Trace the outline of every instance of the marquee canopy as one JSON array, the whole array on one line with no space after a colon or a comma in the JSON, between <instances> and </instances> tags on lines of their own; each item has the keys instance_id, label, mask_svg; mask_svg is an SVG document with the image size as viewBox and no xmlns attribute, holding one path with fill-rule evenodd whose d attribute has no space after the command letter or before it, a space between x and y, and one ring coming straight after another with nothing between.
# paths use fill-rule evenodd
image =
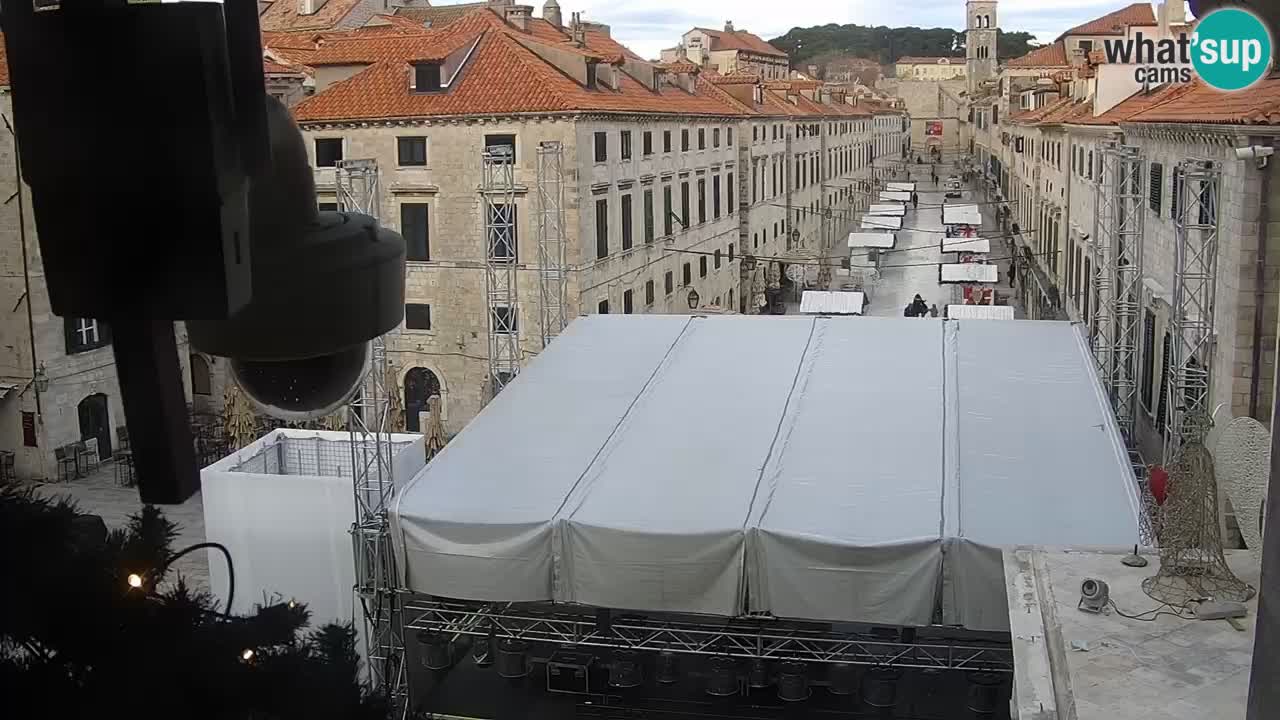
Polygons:
<instances>
[{"instance_id":1,"label":"marquee canopy","mask_svg":"<svg viewBox=\"0 0 1280 720\"><path fill-rule=\"evenodd\" d=\"M884 318L631 315L596 315L577 319L417 475L398 496L392 516L395 549L411 591L473 601L557 601L646 612L699 613L720 616L769 611L779 618L927 626L940 611L944 622L981 630L1008 629L1001 548L1017 546L1129 546L1138 540L1138 497L1129 461L1081 333L1070 323Z\"/></svg>"}]
</instances>

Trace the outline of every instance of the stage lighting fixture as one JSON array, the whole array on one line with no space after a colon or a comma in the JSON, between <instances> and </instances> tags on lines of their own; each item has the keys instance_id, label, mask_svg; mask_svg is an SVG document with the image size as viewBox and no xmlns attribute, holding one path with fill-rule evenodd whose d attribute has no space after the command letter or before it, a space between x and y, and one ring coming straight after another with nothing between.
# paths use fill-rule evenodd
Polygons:
<instances>
[{"instance_id":1,"label":"stage lighting fixture","mask_svg":"<svg viewBox=\"0 0 1280 720\"><path fill-rule=\"evenodd\" d=\"M896 694L898 682L901 676L901 671L888 667L874 667L867 670L863 677L862 688L862 699L869 706L879 708L890 708L896 706Z\"/></svg>"},{"instance_id":2,"label":"stage lighting fixture","mask_svg":"<svg viewBox=\"0 0 1280 720\"><path fill-rule=\"evenodd\" d=\"M1081 597L1078 604L1078 609L1082 611L1095 614L1100 613L1107 607L1110 601L1109 594L1109 587L1105 581L1088 577L1081 584Z\"/></svg>"},{"instance_id":3,"label":"stage lighting fixture","mask_svg":"<svg viewBox=\"0 0 1280 720\"><path fill-rule=\"evenodd\" d=\"M733 659L725 657L714 657L710 659L706 690L707 694L718 697L730 697L739 693L739 684L736 665Z\"/></svg>"},{"instance_id":4,"label":"stage lighting fixture","mask_svg":"<svg viewBox=\"0 0 1280 720\"><path fill-rule=\"evenodd\" d=\"M528 643L521 640L507 638L499 641L496 653L496 671L499 676L510 679L521 678L529 675L529 666L527 658Z\"/></svg>"},{"instance_id":5,"label":"stage lighting fixture","mask_svg":"<svg viewBox=\"0 0 1280 720\"><path fill-rule=\"evenodd\" d=\"M850 663L838 663L829 666L828 677L829 689L832 694L840 696L848 696L855 693L857 686L857 667Z\"/></svg>"},{"instance_id":6,"label":"stage lighting fixture","mask_svg":"<svg viewBox=\"0 0 1280 720\"><path fill-rule=\"evenodd\" d=\"M797 702L807 700L811 694L805 665L800 662L786 662L779 666L778 685L778 696L780 700L787 702Z\"/></svg>"},{"instance_id":7,"label":"stage lighting fixture","mask_svg":"<svg viewBox=\"0 0 1280 720\"><path fill-rule=\"evenodd\" d=\"M1003 679L1000 675L993 673L971 673L968 677L967 708L980 715L989 715L994 713L998 705Z\"/></svg>"},{"instance_id":8,"label":"stage lighting fixture","mask_svg":"<svg viewBox=\"0 0 1280 720\"><path fill-rule=\"evenodd\" d=\"M764 659L756 658L750 661L748 673L748 687L755 689L760 689L770 686L770 668Z\"/></svg>"},{"instance_id":9,"label":"stage lighting fixture","mask_svg":"<svg viewBox=\"0 0 1280 720\"><path fill-rule=\"evenodd\" d=\"M670 651L663 650L659 652L655 660L655 679L657 683L668 685L677 683L679 679L678 668L678 659L676 654Z\"/></svg>"},{"instance_id":10,"label":"stage lighting fixture","mask_svg":"<svg viewBox=\"0 0 1280 720\"><path fill-rule=\"evenodd\" d=\"M617 651L609 668L609 679L608 683L610 687L621 689L628 689L637 687L642 684L642 671L638 657L633 651Z\"/></svg>"}]
</instances>

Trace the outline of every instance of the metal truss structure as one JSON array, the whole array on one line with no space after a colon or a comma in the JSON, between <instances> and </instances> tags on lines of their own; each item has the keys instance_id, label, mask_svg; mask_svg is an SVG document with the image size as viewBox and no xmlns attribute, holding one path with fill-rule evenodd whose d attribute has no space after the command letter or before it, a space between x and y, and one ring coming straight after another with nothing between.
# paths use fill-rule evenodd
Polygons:
<instances>
[{"instance_id":1,"label":"metal truss structure","mask_svg":"<svg viewBox=\"0 0 1280 720\"><path fill-rule=\"evenodd\" d=\"M497 395L518 373L520 362L518 327L517 279L518 263L515 233L515 213L514 154L511 146L499 145L485 148L482 152L483 176L481 194L484 215L486 287L488 318L489 399Z\"/></svg>"},{"instance_id":2,"label":"metal truss structure","mask_svg":"<svg viewBox=\"0 0 1280 720\"><path fill-rule=\"evenodd\" d=\"M353 476L353 489L356 517L351 529L352 538L356 596L361 606L366 652L366 665L372 686L386 693L398 713L406 713L409 706L407 670L404 666L404 631L398 575L390 540L389 511L394 490L391 466L393 449L390 441L393 387L388 388L388 360L385 338L380 336L370 342L370 362L362 388L348 405L347 416ZM376 160L340 161L335 174L340 211L365 214L377 218L379 206L379 172Z\"/></svg>"},{"instance_id":3,"label":"metal truss structure","mask_svg":"<svg viewBox=\"0 0 1280 720\"><path fill-rule=\"evenodd\" d=\"M774 626L766 629L747 626L735 629L731 623L705 624L669 622L632 616L616 620L603 629L592 616L534 612L513 608L510 604L474 605L417 598L406 603L407 627L416 630L433 630L450 637L463 636L522 639L527 642L595 648L775 660L991 672L1012 672L1014 665L1012 651L1008 646L953 643L948 641L894 642L871 634L823 632L788 629L785 622L768 620L756 624Z\"/></svg>"},{"instance_id":4,"label":"metal truss structure","mask_svg":"<svg viewBox=\"0 0 1280 720\"><path fill-rule=\"evenodd\" d=\"M1215 301L1219 235L1218 224L1220 170L1213 162L1188 160L1179 164L1175 171L1175 199L1178 209L1175 224L1176 237L1173 298L1170 316L1170 349L1168 394L1169 422L1164 450L1164 460L1167 465L1185 443L1202 441L1212 422L1212 409L1209 405L1212 376L1212 349L1215 327Z\"/></svg>"},{"instance_id":5,"label":"metal truss structure","mask_svg":"<svg viewBox=\"0 0 1280 720\"><path fill-rule=\"evenodd\" d=\"M339 210L367 215L375 218L379 217L380 197L380 177L377 161L372 159L338 160L335 170L336 198Z\"/></svg>"},{"instance_id":6,"label":"metal truss structure","mask_svg":"<svg viewBox=\"0 0 1280 720\"><path fill-rule=\"evenodd\" d=\"M539 280L542 347L546 347L567 325L567 276L564 222L563 147L559 141L549 141L538 144L537 189L539 201L538 230Z\"/></svg>"},{"instance_id":7,"label":"metal truss structure","mask_svg":"<svg viewBox=\"0 0 1280 720\"><path fill-rule=\"evenodd\" d=\"M1098 357L1107 360L1100 368L1122 434L1130 448L1136 444L1135 431L1140 381L1142 330L1141 326L1143 262L1142 251L1143 223L1146 199L1143 194L1142 162L1137 147L1111 143L1103 152L1103 181L1099 187L1099 222L1103 253L1099 283L1107 293L1098 292L1098 304L1106 306L1107 333L1099 335L1099 344L1106 343L1108 347Z\"/></svg>"}]
</instances>

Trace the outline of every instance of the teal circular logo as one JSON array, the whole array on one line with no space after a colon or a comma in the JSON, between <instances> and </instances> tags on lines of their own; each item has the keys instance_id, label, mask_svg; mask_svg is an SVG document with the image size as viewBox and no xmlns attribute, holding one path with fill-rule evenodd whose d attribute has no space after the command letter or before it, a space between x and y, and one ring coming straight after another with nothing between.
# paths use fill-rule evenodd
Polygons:
<instances>
[{"instance_id":1,"label":"teal circular logo","mask_svg":"<svg viewBox=\"0 0 1280 720\"><path fill-rule=\"evenodd\" d=\"M1231 91L1247 88L1263 77L1267 72L1272 56L1272 38L1266 26L1260 18L1249 11L1237 8L1224 8L1209 13L1199 22L1192 40L1192 63L1201 79L1210 86L1220 90Z\"/></svg>"}]
</instances>

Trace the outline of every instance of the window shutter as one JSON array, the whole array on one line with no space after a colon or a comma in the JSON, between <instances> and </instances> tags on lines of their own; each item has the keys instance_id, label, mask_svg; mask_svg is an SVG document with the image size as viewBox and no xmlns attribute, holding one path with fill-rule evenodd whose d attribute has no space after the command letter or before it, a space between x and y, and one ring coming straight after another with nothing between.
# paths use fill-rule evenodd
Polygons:
<instances>
[{"instance_id":1,"label":"window shutter","mask_svg":"<svg viewBox=\"0 0 1280 720\"><path fill-rule=\"evenodd\" d=\"M76 333L76 318L64 318L65 352L69 355L78 351L78 337Z\"/></svg>"},{"instance_id":2,"label":"window shutter","mask_svg":"<svg viewBox=\"0 0 1280 720\"><path fill-rule=\"evenodd\" d=\"M1163 175L1163 167L1161 163L1151 162L1149 170L1149 205L1152 211L1159 215L1162 205Z\"/></svg>"}]
</instances>

